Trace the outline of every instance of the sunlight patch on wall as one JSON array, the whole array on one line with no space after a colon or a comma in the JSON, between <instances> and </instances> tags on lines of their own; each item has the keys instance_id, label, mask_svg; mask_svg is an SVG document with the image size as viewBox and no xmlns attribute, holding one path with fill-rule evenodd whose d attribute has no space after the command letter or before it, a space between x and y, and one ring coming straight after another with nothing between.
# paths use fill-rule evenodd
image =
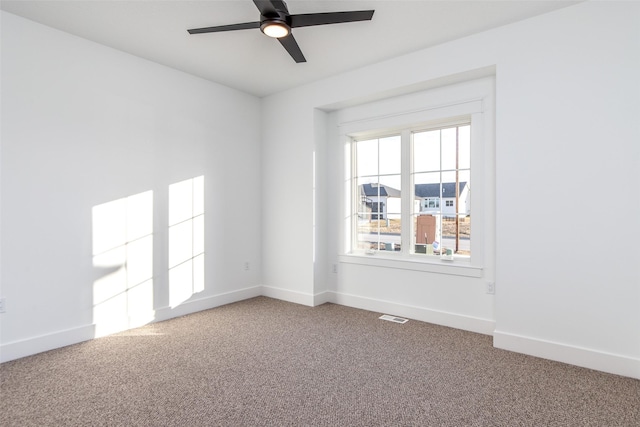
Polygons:
<instances>
[{"instance_id":1,"label":"sunlight patch on wall","mask_svg":"<svg viewBox=\"0 0 640 427\"><path fill-rule=\"evenodd\" d=\"M169 302L172 309L187 300L196 293L203 291L205 286L204 277L204 176L194 178L176 183L169 186L169 251L168 255L169 265Z\"/></svg>"},{"instance_id":2,"label":"sunlight patch on wall","mask_svg":"<svg viewBox=\"0 0 640 427\"><path fill-rule=\"evenodd\" d=\"M146 324L154 319L155 313L153 307L153 191L142 193L95 206L92 208L93 267L101 271L102 276L93 283L93 320L96 330L96 336L101 336Z\"/></svg>"}]
</instances>

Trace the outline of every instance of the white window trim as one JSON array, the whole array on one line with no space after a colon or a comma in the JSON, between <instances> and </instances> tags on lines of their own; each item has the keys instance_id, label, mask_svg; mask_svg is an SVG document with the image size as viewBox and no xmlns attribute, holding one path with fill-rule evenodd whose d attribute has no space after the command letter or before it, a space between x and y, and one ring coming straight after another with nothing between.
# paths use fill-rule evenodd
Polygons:
<instances>
[{"instance_id":1,"label":"white window trim","mask_svg":"<svg viewBox=\"0 0 640 427\"><path fill-rule=\"evenodd\" d=\"M338 112L339 141L343 146L343 193L341 209L344 219L340 225L341 241L338 258L340 262L365 265L396 268L475 277L482 277L482 271L489 257L493 257L495 242L495 185L494 78L481 79L347 108ZM479 144L472 144L472 159L476 160L472 165L471 171L474 188L473 199L478 207L478 200L483 200L482 209L475 208L471 257L457 257L452 261L410 253L410 248L404 245L399 253L382 251L372 254L352 251L352 200L351 196L352 140L402 131L408 132L465 123L471 122L472 140L483 142ZM411 242L410 216L404 214L407 224L402 223L402 242ZM411 174L404 173L402 187L411 188ZM403 162L410 163L411 153L403 148ZM411 206L403 206L403 212L411 212ZM410 198L405 198L407 204L411 203Z\"/></svg>"},{"instance_id":2,"label":"white window trim","mask_svg":"<svg viewBox=\"0 0 640 427\"><path fill-rule=\"evenodd\" d=\"M338 261L342 263L380 267L384 267L408 270L427 272L479 278L483 276L483 267L475 266L462 262L449 262L437 259L435 256L433 260L426 259L418 255L412 255L400 258L391 253L387 255L384 251L377 252L373 255L351 254L338 255Z\"/></svg>"}]
</instances>

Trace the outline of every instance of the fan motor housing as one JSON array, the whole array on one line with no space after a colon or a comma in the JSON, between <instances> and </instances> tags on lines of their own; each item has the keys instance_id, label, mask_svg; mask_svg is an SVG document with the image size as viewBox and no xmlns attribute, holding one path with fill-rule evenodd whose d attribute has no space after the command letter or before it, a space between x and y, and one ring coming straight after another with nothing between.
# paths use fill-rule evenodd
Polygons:
<instances>
[{"instance_id":1,"label":"fan motor housing","mask_svg":"<svg viewBox=\"0 0 640 427\"><path fill-rule=\"evenodd\" d=\"M283 23L290 27L291 23L291 19L289 14L285 12L274 10L273 12L266 15L260 14L260 21L262 25L266 22L276 22Z\"/></svg>"},{"instance_id":2,"label":"fan motor housing","mask_svg":"<svg viewBox=\"0 0 640 427\"><path fill-rule=\"evenodd\" d=\"M287 33L291 33L291 19L289 15L280 11L276 11L273 15L269 13L269 16L261 15L260 26L261 31L265 34L265 28L271 25L278 25L287 29Z\"/></svg>"}]
</instances>

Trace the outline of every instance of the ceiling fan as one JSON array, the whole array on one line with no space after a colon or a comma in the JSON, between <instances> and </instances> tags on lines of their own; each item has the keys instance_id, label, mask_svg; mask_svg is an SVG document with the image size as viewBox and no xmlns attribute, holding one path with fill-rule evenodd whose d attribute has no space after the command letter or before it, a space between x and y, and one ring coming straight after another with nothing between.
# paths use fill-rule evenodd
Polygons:
<instances>
[{"instance_id":1,"label":"ceiling fan","mask_svg":"<svg viewBox=\"0 0 640 427\"><path fill-rule=\"evenodd\" d=\"M228 31L259 28L266 35L277 39L297 63L307 62L291 31L292 28L371 20L375 10L336 12L301 14L293 15L289 13L286 3L281 0L252 0L260 12L260 21L193 29L187 30L191 34L197 34Z\"/></svg>"}]
</instances>

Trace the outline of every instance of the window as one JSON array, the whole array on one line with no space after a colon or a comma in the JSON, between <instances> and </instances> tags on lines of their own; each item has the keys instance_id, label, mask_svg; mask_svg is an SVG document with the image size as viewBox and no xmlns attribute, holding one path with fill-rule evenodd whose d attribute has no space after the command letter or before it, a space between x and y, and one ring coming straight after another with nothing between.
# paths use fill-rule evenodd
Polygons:
<instances>
[{"instance_id":1,"label":"window","mask_svg":"<svg viewBox=\"0 0 640 427\"><path fill-rule=\"evenodd\" d=\"M437 255L449 253L465 256L470 256L471 223L470 197L471 177L470 139L471 127L468 123L448 127L412 132L412 148L411 171L416 196L438 197L444 200L444 209L428 209L413 214L415 252ZM417 226L429 222L434 225L429 228Z\"/></svg>"},{"instance_id":2,"label":"window","mask_svg":"<svg viewBox=\"0 0 640 427\"><path fill-rule=\"evenodd\" d=\"M340 157L344 160L340 210L341 240L339 246L339 258L341 262L425 271L481 278L484 266L492 267L495 244L495 198L494 77L485 77L345 108L335 112L333 118L338 125L341 151Z\"/></svg>"},{"instance_id":3,"label":"window","mask_svg":"<svg viewBox=\"0 0 640 427\"><path fill-rule=\"evenodd\" d=\"M401 138L397 135L365 140L355 142L356 157L358 174L355 180L357 187L356 191L357 197L361 202L356 207L355 217L357 222L356 247L365 250L394 250L400 247L401 215L402 211L400 202L401 196Z\"/></svg>"},{"instance_id":4,"label":"window","mask_svg":"<svg viewBox=\"0 0 640 427\"><path fill-rule=\"evenodd\" d=\"M353 193L360 202L355 205L354 217L354 248L364 252L389 251L399 252L404 247L409 249L404 252L438 256L442 254L455 254L461 256L471 256L470 197L471 178L470 153L470 118L465 123L431 129L427 128L419 130L403 129L398 134L371 138L353 139L354 185ZM409 162L402 162L403 151L411 153ZM403 186L403 177L412 184L405 190ZM403 227L411 229L403 238Z\"/></svg>"}]
</instances>

